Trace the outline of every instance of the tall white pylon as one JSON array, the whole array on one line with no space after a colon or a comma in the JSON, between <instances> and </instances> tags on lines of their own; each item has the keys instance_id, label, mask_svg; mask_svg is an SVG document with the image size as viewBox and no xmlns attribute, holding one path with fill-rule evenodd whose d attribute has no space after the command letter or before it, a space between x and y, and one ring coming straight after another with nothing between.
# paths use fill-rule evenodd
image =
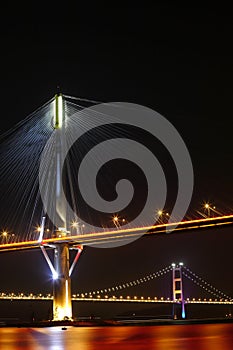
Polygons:
<instances>
[{"instance_id":1,"label":"tall white pylon","mask_svg":"<svg viewBox=\"0 0 233 350\"><path fill-rule=\"evenodd\" d=\"M59 243L57 241L48 245L54 249L54 265L51 261L43 245L41 247L42 252L51 270L53 279L53 321L72 320L71 282L71 274L79 258L82 251L82 246L76 247L77 251L76 256L71 266L70 267L69 247L69 243ZM65 152L65 147L66 143L65 136L65 122L64 103L62 94L55 94L54 105L54 124L56 144L56 173L54 177L56 192L55 191L56 199L55 213L56 217L57 229L55 233L55 238L63 237L67 235L66 200L62 186L62 170L63 159ZM43 244L42 238L43 234L40 233L41 244ZM43 222L43 228L44 226L44 220Z\"/></svg>"}]
</instances>

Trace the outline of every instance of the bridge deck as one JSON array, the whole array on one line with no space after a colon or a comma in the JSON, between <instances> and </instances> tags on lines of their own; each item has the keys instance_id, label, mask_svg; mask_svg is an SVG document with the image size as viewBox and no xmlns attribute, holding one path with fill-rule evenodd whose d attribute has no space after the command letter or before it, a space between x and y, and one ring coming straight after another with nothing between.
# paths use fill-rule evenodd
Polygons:
<instances>
[{"instance_id":1,"label":"bridge deck","mask_svg":"<svg viewBox=\"0 0 233 350\"><path fill-rule=\"evenodd\" d=\"M143 227L128 229L108 230L110 231L97 232L61 237L44 239L41 243L36 240L0 244L0 252L7 251L34 249L38 248L42 245L50 247L55 243L68 243L72 247L80 245L86 245L90 244L95 245L106 243L113 241L121 241L128 240L134 237L139 237L143 235L150 236L150 235L180 232L188 232L207 229L220 228L233 225L233 215L227 215L223 216L185 221L166 224L161 224L153 226Z\"/></svg>"},{"instance_id":2,"label":"bridge deck","mask_svg":"<svg viewBox=\"0 0 233 350\"><path fill-rule=\"evenodd\" d=\"M93 302L121 302L126 303L124 302L131 303L158 303L171 304L175 303L176 304L180 304L181 302L179 299L174 301L168 298L146 297L135 297L137 296L132 297L128 296L126 297L120 296L122 297L110 296L97 296L93 297L85 296L78 296L72 295L72 301ZM0 300L31 300L52 301L53 297L51 294L45 295L40 294L36 295L31 294L27 295L23 293L16 294L12 293L9 294L5 293L0 293ZM224 299L223 300L211 299L196 299L186 299L184 304L201 304L224 305L233 305L233 301Z\"/></svg>"}]
</instances>

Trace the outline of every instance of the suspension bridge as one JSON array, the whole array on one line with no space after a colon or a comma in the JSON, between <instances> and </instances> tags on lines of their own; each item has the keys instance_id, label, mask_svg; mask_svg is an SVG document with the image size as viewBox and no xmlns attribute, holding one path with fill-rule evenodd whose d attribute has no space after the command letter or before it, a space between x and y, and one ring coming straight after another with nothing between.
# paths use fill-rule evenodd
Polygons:
<instances>
[{"instance_id":1,"label":"suspension bridge","mask_svg":"<svg viewBox=\"0 0 233 350\"><path fill-rule=\"evenodd\" d=\"M140 278L117 285L89 292L81 292L71 295L72 302L78 301L81 302L97 302L110 303L161 304L169 304L181 306L181 315L183 319L186 318L185 306L190 304L213 305L233 305L233 298L218 289L188 268L182 263L172 263L171 265ZM159 280L163 276L167 275L171 274L171 289L170 293L171 297L146 296L130 295L124 295L124 292L129 289L139 285L144 284L155 279ZM20 301L24 300L37 301L53 301L53 295L49 293L45 295L29 293L8 293L0 292L0 300L16 300ZM184 289L183 282L184 277L206 292L204 293L211 295L211 298L197 298L185 296L187 294ZM173 317L177 317L176 313Z\"/></svg>"},{"instance_id":2,"label":"suspension bridge","mask_svg":"<svg viewBox=\"0 0 233 350\"><path fill-rule=\"evenodd\" d=\"M67 156L65 144L67 139L72 133L72 127L67 129L67 122L70 116L78 111L82 118L77 121L79 128L85 128L85 123L90 124L92 119L88 119L83 105L73 102L73 97L57 94L54 98L2 136L1 141L1 157L3 166L0 170L1 183L5 185L1 187L1 196L4 206L1 215L1 219L5 227L14 227L10 234L7 229L3 229L0 251L13 252L17 250L40 249L46 260L53 276L53 294L44 296L30 294L0 293L0 299L21 300L53 300L53 320L72 319L72 301L130 302L141 303L177 303L182 305L182 317L185 317L184 305L190 303L225 304L232 304L232 299L215 289L211 289L211 293L218 298L206 300L184 298L182 282L184 276L201 286L201 281L205 288L211 288L202 281L196 280L190 271L176 264L164 270L166 272L173 271L173 295L171 299L166 298L129 296L109 294L137 284L142 281L132 281L122 286L87 293L71 294L71 275L85 245L100 246L107 244L124 244L144 235L150 236L160 234L197 231L213 228L221 228L233 225L233 214L229 213L223 215L207 204L205 214L197 218L189 218L181 221L171 217L165 222L161 222L161 212L154 220L155 224L136 227L131 227L125 218L120 222L120 216L115 215L109 225L109 216L104 220L102 215L100 220L96 212L88 211L82 215L100 221L95 225L77 224L76 216L72 216L67 208L67 196L78 214L82 206L77 208L77 199L74 198L76 182L70 181L76 162L80 163L80 152L74 152L74 158L66 165L65 170L67 176L66 187L68 192L64 193L63 186L65 160L72 155ZM89 143L85 140L83 145L84 151L94 144L95 136L90 135ZM77 250L76 256L70 265L69 249ZM54 249L54 258L52 262L46 249ZM47 159L43 163L39 162L46 150ZM40 187L38 181L38 175L43 174ZM40 225L32 229L35 222L40 220ZM97 102L85 100L86 105ZM42 206L41 193L45 193ZM52 137L52 143L47 144L47 140ZM145 281L150 279L152 275L141 280ZM105 130L104 136L109 134L109 130ZM91 117L98 118L95 112ZM96 231L93 227L101 227ZM101 117L107 120L107 115ZM55 174L51 169L55 168ZM102 129L100 135L104 134Z\"/></svg>"}]
</instances>

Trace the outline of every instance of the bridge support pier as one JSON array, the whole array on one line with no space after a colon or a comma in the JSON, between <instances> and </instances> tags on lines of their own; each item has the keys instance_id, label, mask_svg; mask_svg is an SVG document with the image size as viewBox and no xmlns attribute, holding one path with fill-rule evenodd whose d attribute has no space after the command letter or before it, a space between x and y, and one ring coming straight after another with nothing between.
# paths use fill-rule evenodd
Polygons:
<instances>
[{"instance_id":1,"label":"bridge support pier","mask_svg":"<svg viewBox=\"0 0 233 350\"><path fill-rule=\"evenodd\" d=\"M69 270L70 266L69 259L69 248L68 244L62 243L64 244L54 244L54 268L56 274L53 279L53 320L72 320L72 311L71 290L71 279L69 275Z\"/></svg>"},{"instance_id":2,"label":"bridge support pier","mask_svg":"<svg viewBox=\"0 0 233 350\"><path fill-rule=\"evenodd\" d=\"M71 275L75 266L78 261L80 256L83 249L84 248L80 245L72 248L78 250L71 266L70 267L69 250L69 243L53 243L48 246L54 249L54 263L52 263L43 245L41 245L41 250L45 258L52 273L53 279L53 320L55 321L72 320L72 311L71 288Z\"/></svg>"}]
</instances>

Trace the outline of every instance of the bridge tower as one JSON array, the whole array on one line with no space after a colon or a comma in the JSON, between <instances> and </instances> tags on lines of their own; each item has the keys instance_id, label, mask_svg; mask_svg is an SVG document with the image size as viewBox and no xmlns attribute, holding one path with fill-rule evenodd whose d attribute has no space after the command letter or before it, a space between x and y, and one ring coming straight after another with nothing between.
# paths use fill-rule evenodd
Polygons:
<instances>
[{"instance_id":1,"label":"bridge tower","mask_svg":"<svg viewBox=\"0 0 233 350\"><path fill-rule=\"evenodd\" d=\"M183 263L181 262L178 264L173 263L172 266L172 274L173 302L174 302L173 307L173 317L175 318L177 317L175 312L175 303L177 303L177 301L180 301L182 310L181 311L181 316L184 320L186 318L185 307L185 303L183 290L182 271Z\"/></svg>"},{"instance_id":2,"label":"bridge tower","mask_svg":"<svg viewBox=\"0 0 233 350\"><path fill-rule=\"evenodd\" d=\"M54 260L55 276L53 276L53 320L72 319L71 287L71 280L69 274L69 246L65 243L58 243L54 245ZM66 201L64 197L64 192L62 188L62 162L65 143L65 118L62 94L55 94L55 106L54 110L55 114L54 126L56 134L56 212L57 218L56 222L59 222L59 227L57 227L56 236L66 236L67 232L66 211Z\"/></svg>"},{"instance_id":3,"label":"bridge tower","mask_svg":"<svg viewBox=\"0 0 233 350\"><path fill-rule=\"evenodd\" d=\"M51 270L53 278L53 321L72 320L71 280L71 275L82 251L82 247L80 246L76 247L77 251L75 258L71 266L70 267L69 247L68 243L63 243L55 242L49 245L54 249L54 265L50 260L50 259L45 249L42 245L41 249ZM67 212L66 203L67 203L63 189L62 178L62 167L65 154L66 141L65 138L65 127L66 121L65 117L63 97L61 93L55 95L54 104L54 122L56 149L56 155L55 194L55 210L57 230L55 232L55 238L63 237L67 235L67 225L66 210ZM42 221L41 230L41 238L43 234L45 216Z\"/></svg>"}]
</instances>

